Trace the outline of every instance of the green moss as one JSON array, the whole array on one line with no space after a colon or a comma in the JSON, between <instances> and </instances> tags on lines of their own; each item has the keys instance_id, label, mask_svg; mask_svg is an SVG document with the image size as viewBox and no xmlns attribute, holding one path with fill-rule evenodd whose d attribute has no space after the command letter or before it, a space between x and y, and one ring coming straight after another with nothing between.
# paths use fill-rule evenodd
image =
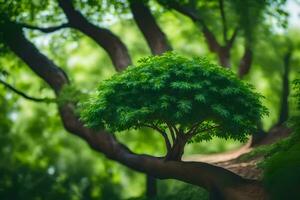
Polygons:
<instances>
[{"instance_id":1,"label":"green moss","mask_svg":"<svg viewBox=\"0 0 300 200\"><path fill-rule=\"evenodd\" d=\"M256 148L250 152L241 156L239 159L242 161L244 161L259 157L263 157L266 159L270 157L275 153L279 151L285 150L291 147L297 140L295 135L293 135L289 137L281 140L273 144L269 145L264 145ZM267 160L264 160L260 165L261 164Z\"/></svg>"},{"instance_id":2,"label":"green moss","mask_svg":"<svg viewBox=\"0 0 300 200\"><path fill-rule=\"evenodd\" d=\"M264 163L264 182L267 188L271 192L272 199L276 200L289 199L300 199L300 195L299 191L300 185L300 141L286 150L275 153Z\"/></svg>"}]
</instances>

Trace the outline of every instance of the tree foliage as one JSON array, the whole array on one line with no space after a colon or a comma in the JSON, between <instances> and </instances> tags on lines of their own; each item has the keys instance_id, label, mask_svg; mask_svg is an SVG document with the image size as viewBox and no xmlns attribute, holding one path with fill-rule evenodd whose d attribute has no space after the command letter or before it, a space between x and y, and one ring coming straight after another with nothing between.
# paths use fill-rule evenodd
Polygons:
<instances>
[{"instance_id":1,"label":"tree foliage","mask_svg":"<svg viewBox=\"0 0 300 200\"><path fill-rule=\"evenodd\" d=\"M173 53L168 53L161 56L152 56L140 60L138 66L132 66L127 70L122 73L116 75L100 84L97 95L86 107L83 113L82 118L90 128L105 128L115 131L121 131L133 128L150 127L160 131L167 132L168 127L170 132L174 129L174 132L181 131L194 137L189 139L200 141L205 139L209 139L213 136L243 140L256 129L256 124L262 116L266 114L266 108L261 104L260 100L261 96L253 91L250 85L238 80L233 73L214 64L203 58L188 59Z\"/></svg>"},{"instance_id":2,"label":"tree foliage","mask_svg":"<svg viewBox=\"0 0 300 200\"><path fill-rule=\"evenodd\" d=\"M287 13L284 8L285 0L268 0L264 1L256 0L229 0L225 1L219 0L213 0L208 2L204 1L184 0L159 0L157 1L168 8L173 8L181 10L183 9L187 12L193 13L200 21L199 25L204 25L201 23L204 23L210 28L221 35L223 31L228 33L224 34L232 33L234 28L240 29L247 40L252 40L254 36L257 26L268 25L267 27L271 28L270 24L268 24L268 18L272 17L276 22L282 26L286 26ZM230 38L224 38L225 40Z\"/></svg>"}]
</instances>

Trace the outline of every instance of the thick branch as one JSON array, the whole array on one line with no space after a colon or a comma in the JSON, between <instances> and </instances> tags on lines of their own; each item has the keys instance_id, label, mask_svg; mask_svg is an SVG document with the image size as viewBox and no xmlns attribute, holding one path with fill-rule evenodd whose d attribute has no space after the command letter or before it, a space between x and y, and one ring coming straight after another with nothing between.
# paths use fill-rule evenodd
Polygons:
<instances>
[{"instance_id":1,"label":"thick branch","mask_svg":"<svg viewBox=\"0 0 300 200\"><path fill-rule=\"evenodd\" d=\"M197 13L195 9L189 7L184 5L180 5L177 3L172 3L171 6L172 8L181 13L187 16L193 21L198 24L201 28L208 45L210 50L214 52L219 52L219 51L221 47L212 31L208 28L206 24L199 14Z\"/></svg>"},{"instance_id":2,"label":"thick branch","mask_svg":"<svg viewBox=\"0 0 300 200\"><path fill-rule=\"evenodd\" d=\"M222 21L223 29L223 34L224 42L227 43L227 24L226 17L224 9L224 2L223 0L219 0L219 7Z\"/></svg>"},{"instance_id":3,"label":"thick branch","mask_svg":"<svg viewBox=\"0 0 300 200\"><path fill-rule=\"evenodd\" d=\"M246 46L245 49L244 54L240 61L239 68L239 77L242 78L246 75L247 75L250 70L252 63L253 58L253 54L252 49L248 46Z\"/></svg>"},{"instance_id":4,"label":"thick branch","mask_svg":"<svg viewBox=\"0 0 300 200\"><path fill-rule=\"evenodd\" d=\"M33 71L40 77L47 82L52 89L57 93L61 90L64 85L70 83L65 73L59 68L50 60L47 57L40 53L38 49L28 41L23 34L22 27L13 23L7 23L4 30L3 35L4 40L13 52L15 52L26 64L30 66Z\"/></svg>"},{"instance_id":5,"label":"thick branch","mask_svg":"<svg viewBox=\"0 0 300 200\"><path fill-rule=\"evenodd\" d=\"M117 71L121 71L131 64L131 59L129 55L128 51L124 43L114 34L110 30L98 27L89 22L80 12L76 10L72 4L72 0L58 0L60 6L64 12L68 20L70 27L74 28L80 31L90 37L106 51L110 57L114 66Z\"/></svg>"},{"instance_id":6,"label":"thick branch","mask_svg":"<svg viewBox=\"0 0 300 200\"><path fill-rule=\"evenodd\" d=\"M194 8L184 5L180 5L177 3L173 3L172 2L171 7L177 11L187 16L191 19L197 24L201 27L203 34L205 38L210 51L216 53L218 57L220 65L227 68L230 67L230 51L235 39L237 34L237 30L235 30L232 36L228 41L227 38L227 34L226 36L226 40L225 45L220 44L217 40L215 35L214 34L208 27L205 22L202 18L197 12Z\"/></svg>"},{"instance_id":7,"label":"thick branch","mask_svg":"<svg viewBox=\"0 0 300 200\"><path fill-rule=\"evenodd\" d=\"M21 26L25 28L34 30L38 30L45 33L51 33L58 30L69 27L71 26L67 23L65 23L63 24L58 26L50 27L38 27L26 24L18 24Z\"/></svg>"},{"instance_id":8,"label":"thick branch","mask_svg":"<svg viewBox=\"0 0 300 200\"><path fill-rule=\"evenodd\" d=\"M245 199L258 199L259 195L249 191L255 189L255 191L264 192L263 188L258 183L248 180L246 180L235 174L229 171L219 167L204 163L171 161L166 161L162 159L144 155L135 154L126 147L118 142L114 136L105 131L96 131L86 128L78 119L74 112L74 104L67 103L59 106L59 112L64 126L67 131L78 136L87 142L91 148L106 155L109 158L125 165L135 170L146 173L155 177L165 179L177 179L189 183L203 187L210 191L217 191L227 199L238 200L241 196ZM37 48L25 38L20 28L14 26L14 29L1 29L4 33L5 42L12 51L18 56L39 76L43 79L55 90L58 96L63 85L69 84L68 79L65 74L52 62L45 56L39 52Z\"/></svg>"},{"instance_id":9,"label":"thick branch","mask_svg":"<svg viewBox=\"0 0 300 200\"><path fill-rule=\"evenodd\" d=\"M11 85L2 80L0 80L0 84L4 85L5 87L9 89L15 93L28 100L29 100L37 102L43 102L47 103L56 101L54 99L46 98L40 98L32 97L17 89Z\"/></svg>"},{"instance_id":10,"label":"thick branch","mask_svg":"<svg viewBox=\"0 0 300 200\"><path fill-rule=\"evenodd\" d=\"M231 49L227 46L223 46L219 48L221 49L217 52L217 53L220 65L225 68L230 68L230 53Z\"/></svg>"},{"instance_id":11,"label":"thick branch","mask_svg":"<svg viewBox=\"0 0 300 200\"><path fill-rule=\"evenodd\" d=\"M152 54L161 54L167 51L172 49L167 40L166 36L157 24L155 19L147 5L142 1L138 0L130 0L130 8L133 15L134 19L145 38L151 50Z\"/></svg>"}]
</instances>

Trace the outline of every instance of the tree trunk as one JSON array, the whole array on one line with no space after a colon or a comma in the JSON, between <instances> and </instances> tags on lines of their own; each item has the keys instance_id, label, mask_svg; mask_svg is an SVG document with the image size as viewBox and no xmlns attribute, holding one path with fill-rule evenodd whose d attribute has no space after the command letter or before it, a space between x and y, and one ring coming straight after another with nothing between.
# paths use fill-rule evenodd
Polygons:
<instances>
[{"instance_id":1,"label":"tree trunk","mask_svg":"<svg viewBox=\"0 0 300 200\"><path fill-rule=\"evenodd\" d=\"M149 47L150 47L152 54L157 55L161 54L167 51L172 49L167 40L166 36L160 28L156 22L156 21L146 4L139 0L130 0L130 8L132 12L134 19L142 33L147 42Z\"/></svg>"},{"instance_id":2,"label":"tree trunk","mask_svg":"<svg viewBox=\"0 0 300 200\"><path fill-rule=\"evenodd\" d=\"M292 53L292 51L290 48L286 54L285 54L284 58L284 62L282 80L282 92L281 99L280 110L279 119L277 125L281 125L285 122L287 121L289 112L288 99L290 91L289 88L289 79L290 65L290 61Z\"/></svg>"},{"instance_id":3,"label":"tree trunk","mask_svg":"<svg viewBox=\"0 0 300 200\"><path fill-rule=\"evenodd\" d=\"M170 152L169 150L166 156L166 160L179 161L181 161L181 159L184 153L184 148L187 142L187 138L186 140L185 138L181 136L177 136L177 137L173 145L170 150Z\"/></svg>"},{"instance_id":4,"label":"tree trunk","mask_svg":"<svg viewBox=\"0 0 300 200\"><path fill-rule=\"evenodd\" d=\"M253 147L261 145L271 144L281 139L286 137L290 134L291 130L286 126L283 124L288 120L289 110L288 99L290 91L289 86L290 61L292 54L292 50L290 47L284 56L283 63L282 87L281 99L279 117L278 122L274 125L273 125L269 131L269 133L265 133L262 129L260 124L260 129L257 134L253 134L251 146Z\"/></svg>"},{"instance_id":5,"label":"tree trunk","mask_svg":"<svg viewBox=\"0 0 300 200\"><path fill-rule=\"evenodd\" d=\"M252 63L253 57L252 49L250 47L246 47L245 50L244 54L240 61L239 68L239 73L238 73L240 78L242 79L243 77L249 73Z\"/></svg>"},{"instance_id":6,"label":"tree trunk","mask_svg":"<svg viewBox=\"0 0 300 200\"><path fill-rule=\"evenodd\" d=\"M71 27L76 29L80 31L90 37L102 47L103 47L108 54L111 59L113 64L118 72L124 69L132 63L127 48L117 36L113 34L110 30L98 27L92 24L78 11L73 7L71 0L58 0L59 4L65 13Z\"/></svg>"},{"instance_id":7,"label":"tree trunk","mask_svg":"<svg viewBox=\"0 0 300 200\"><path fill-rule=\"evenodd\" d=\"M220 65L225 68L230 68L230 51L231 49L227 47L220 47L220 48L218 52L218 56Z\"/></svg>"},{"instance_id":8,"label":"tree trunk","mask_svg":"<svg viewBox=\"0 0 300 200\"><path fill-rule=\"evenodd\" d=\"M85 127L75 114L74 109L74 105L70 103L65 103L59 106L59 112L63 124L66 130L86 141L93 150L103 153L109 158L118 162L130 168L140 172L146 173L154 177L164 179L175 179L202 187L210 191L213 189L218 192L223 199L238 200L242 199L246 200L255 199L267 199L267 194L262 186L257 182L245 179L223 168L204 163L198 162L166 161L165 159L157 158L152 156L136 154L132 152L125 146L117 141L114 135L102 130L96 131ZM47 82L55 91L59 97L61 89L64 85L69 84L66 74L45 56L39 52L37 48L30 42L26 39L20 27L12 25L8 28L0 29L4 34L4 38L6 45L30 67L32 71Z\"/></svg>"},{"instance_id":9,"label":"tree trunk","mask_svg":"<svg viewBox=\"0 0 300 200\"><path fill-rule=\"evenodd\" d=\"M263 141L265 137L266 137L268 133L264 131L262 126L262 122L260 122L258 126L258 130L253 134L251 140L251 145L249 146L254 147L259 146Z\"/></svg>"}]
</instances>

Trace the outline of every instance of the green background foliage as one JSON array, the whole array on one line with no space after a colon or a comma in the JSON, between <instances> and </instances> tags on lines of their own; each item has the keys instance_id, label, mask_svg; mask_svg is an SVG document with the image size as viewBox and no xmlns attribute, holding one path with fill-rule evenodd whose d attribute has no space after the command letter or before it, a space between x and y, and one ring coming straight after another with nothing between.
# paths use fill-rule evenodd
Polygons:
<instances>
[{"instance_id":1,"label":"green background foliage","mask_svg":"<svg viewBox=\"0 0 300 200\"><path fill-rule=\"evenodd\" d=\"M36 197L44 199L55 199L59 195L61 199L80 199L84 196L88 199L108 199L113 197L123 199L144 196L145 190L145 178L143 174L134 172L90 150L88 146L76 137L70 135L64 131L54 104L38 104L24 100L0 85L0 199L12 199L10 194L19 199L22 194L22 199L32 199ZM85 98L94 93L99 83L115 74L113 67L106 53L91 39L75 30L64 29L50 34L45 34L38 31L25 30L27 37L45 54L68 73L75 85L69 90L71 97L77 100L77 89ZM274 18L264 14L265 19L257 20L253 22L261 22L255 32L255 54L251 71L244 79L249 82L264 96L263 103L271 113L263 119L263 124L266 130L278 119L281 89L281 76L283 68L283 57L286 47L284 38L288 37L294 43L298 43L299 33L297 26L284 31L276 25L266 22L272 22ZM203 36L196 25L186 17L176 12L167 10L156 2L150 1L151 8L159 24L163 29L176 52L187 57L205 56L217 64L216 55L209 52ZM82 4L77 0L75 6L79 9L86 6L82 12L94 23L110 29L114 33L119 36L128 47L134 64L142 57L151 55L147 45L132 18L128 14L127 5L119 5L120 9L116 10L109 8L101 7L102 11L93 5L103 1L88 1L94 4L86 3ZM66 20L58 6L56 1L33 0L0 0L0 13L22 22L45 27L59 24ZM30 71L24 63L0 44L0 66L2 79L33 96L54 98L54 94L43 81ZM162 155L163 143L158 136L148 129L130 130L128 134L117 134L118 139L127 144L132 151L139 153L144 153L158 156ZM159 198L181 199L186 197L197 199L208 194L197 188L175 181L159 181ZM230 140L214 139L212 141L189 145L186 151L186 155L197 153L207 154L221 152L239 147L241 143ZM222 38L220 25L218 21L220 17L214 2L203 6L213 6L214 9L206 9L205 18L217 34L218 40ZM232 51L232 70L236 72L240 57L242 56L244 39L241 32ZM296 46L292 61L291 78L295 77L299 68L299 50ZM228 32L232 32L238 12L229 12L228 20L232 25ZM86 13L92 6L94 10L99 11L97 15ZM294 107L290 107L290 113L296 112ZM226 4L228 11L233 9ZM237 7L241 14L246 13ZM6 192L16 188L13 193ZM297 156L289 158L294 161Z\"/></svg>"}]
</instances>

